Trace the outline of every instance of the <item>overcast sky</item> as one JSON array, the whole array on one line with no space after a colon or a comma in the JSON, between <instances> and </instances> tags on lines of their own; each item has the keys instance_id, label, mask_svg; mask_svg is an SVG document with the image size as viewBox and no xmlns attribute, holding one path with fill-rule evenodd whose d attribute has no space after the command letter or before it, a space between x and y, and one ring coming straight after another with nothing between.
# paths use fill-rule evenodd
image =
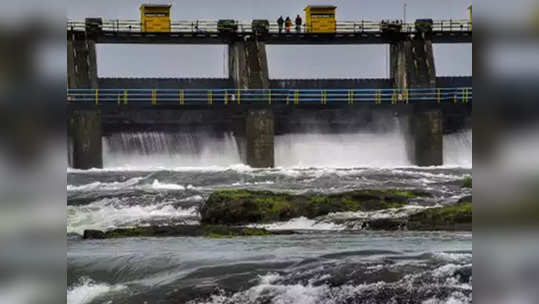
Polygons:
<instances>
[{"instance_id":1,"label":"overcast sky","mask_svg":"<svg viewBox=\"0 0 539 304\"><path fill-rule=\"evenodd\" d=\"M87 17L101 17L111 19L139 19L139 6L143 3L172 3L171 19L176 20L197 20L237 19L248 22L252 19L277 19L280 15L292 17L299 13L303 16L303 8L309 4L332 4L337 6L337 20L360 20L403 19L403 3L407 3L406 15L408 21L420 18L447 19L464 19L468 17L467 7L472 0L305 0L198 0L194 1L138 0L70 0L67 10L67 18L80 19ZM226 64L226 46L174 45L98 45L98 75L102 77L227 77ZM322 46L267 46L270 78L388 78L388 47L383 45L346 46L342 45ZM456 45L435 45L434 51L437 74L441 76L472 75L472 44L458 44Z\"/></svg>"}]
</instances>

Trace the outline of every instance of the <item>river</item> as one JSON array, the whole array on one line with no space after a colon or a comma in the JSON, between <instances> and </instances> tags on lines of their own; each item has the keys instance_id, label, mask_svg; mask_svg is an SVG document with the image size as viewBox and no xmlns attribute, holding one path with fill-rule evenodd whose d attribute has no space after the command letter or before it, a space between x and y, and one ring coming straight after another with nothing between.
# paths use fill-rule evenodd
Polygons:
<instances>
[{"instance_id":1,"label":"river","mask_svg":"<svg viewBox=\"0 0 539 304\"><path fill-rule=\"evenodd\" d=\"M335 142L317 146L317 154L305 154L310 140L318 142L327 140L319 136L277 138L276 159L282 159L275 169L253 169L239 163L228 138L224 138L220 149L209 149L218 153L228 153L223 157L207 152L188 157L189 163L176 162L182 157L168 151L155 157L149 151L138 159L136 154L109 153L105 155L105 169L85 170L67 169L67 219L68 249L67 258L68 278L67 303L384 303L472 303L472 232L420 232L406 231L388 232L363 230L360 222L373 217L399 217L418 210L453 203L471 194L471 189L460 187L460 181L471 174L471 132L444 139L450 144L444 154L449 163L443 167L421 168L405 163L400 149L384 150L393 144L394 137L389 137L390 143L378 142L371 146L383 153L355 148L355 153L339 152ZM220 239L197 237L111 239L107 240L83 240L80 236L85 229L107 229L145 225L198 224L200 216L197 210L214 189L239 188L298 193L335 193L360 189L419 189L430 193L429 198L419 198L404 208L387 211L332 214L314 219L296 218L289 221L264 225L268 229L292 229L301 233L293 235L255 236Z\"/></svg>"}]
</instances>

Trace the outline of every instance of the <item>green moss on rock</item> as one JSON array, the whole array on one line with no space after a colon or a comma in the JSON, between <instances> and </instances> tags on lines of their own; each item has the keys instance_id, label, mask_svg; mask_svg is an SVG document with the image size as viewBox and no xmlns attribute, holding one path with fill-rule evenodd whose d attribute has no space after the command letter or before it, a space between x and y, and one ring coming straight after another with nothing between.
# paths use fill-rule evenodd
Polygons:
<instances>
[{"instance_id":1,"label":"green moss on rock","mask_svg":"<svg viewBox=\"0 0 539 304\"><path fill-rule=\"evenodd\" d=\"M471 176L464 178L462 181L462 187L467 188L472 188L472 177Z\"/></svg>"},{"instance_id":2,"label":"green moss on rock","mask_svg":"<svg viewBox=\"0 0 539 304\"><path fill-rule=\"evenodd\" d=\"M285 193L277 193L266 191L236 190L217 190L210 196L201 210L202 223L213 224L240 225L250 223L263 223L288 220L292 218L303 216L309 218L313 218L334 212L357 211L372 211L391 208L399 208L406 204L409 199L428 195L424 192L407 190L360 190L337 194L324 195L320 194L312 195L296 195Z\"/></svg>"},{"instance_id":3,"label":"green moss on rock","mask_svg":"<svg viewBox=\"0 0 539 304\"><path fill-rule=\"evenodd\" d=\"M472 222L472 202L463 202L452 205L445 206L437 208L428 209L416 214L410 216L408 221L407 228L410 230L471 230Z\"/></svg>"},{"instance_id":4,"label":"green moss on rock","mask_svg":"<svg viewBox=\"0 0 539 304\"><path fill-rule=\"evenodd\" d=\"M291 231L283 231L273 232L260 228L249 228L218 225L176 225L172 226L153 226L115 229L103 232L98 230L85 230L83 237L85 239L105 239L116 238L139 237L160 237L183 236L199 236L213 238L230 238L238 236L263 236L277 234L291 234Z\"/></svg>"}]
</instances>

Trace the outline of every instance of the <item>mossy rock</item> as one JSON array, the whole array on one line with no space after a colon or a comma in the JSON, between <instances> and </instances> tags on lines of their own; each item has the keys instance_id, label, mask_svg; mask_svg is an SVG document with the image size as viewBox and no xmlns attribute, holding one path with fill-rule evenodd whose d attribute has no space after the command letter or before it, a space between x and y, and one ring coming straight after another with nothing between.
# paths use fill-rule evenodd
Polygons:
<instances>
[{"instance_id":1,"label":"mossy rock","mask_svg":"<svg viewBox=\"0 0 539 304\"><path fill-rule=\"evenodd\" d=\"M467 188L472 188L472 177L470 176L471 177L467 177L462 180L462 187Z\"/></svg>"},{"instance_id":2,"label":"mossy rock","mask_svg":"<svg viewBox=\"0 0 539 304\"><path fill-rule=\"evenodd\" d=\"M200 237L219 238L229 238L239 236L262 236L284 234L292 234L292 231L280 231L274 232L259 228L252 228L238 227L219 225L175 225L171 226L153 226L115 229L107 231L93 230L84 230L83 239L107 239L116 238L139 237L161 237L184 236Z\"/></svg>"},{"instance_id":3,"label":"mossy rock","mask_svg":"<svg viewBox=\"0 0 539 304\"><path fill-rule=\"evenodd\" d=\"M325 195L321 194L309 195L297 195L285 193L276 193L268 191L234 190L216 190L208 199L201 209L201 223L208 224L241 225L251 223L266 223L278 221L284 221L301 216L309 218L313 218L335 212L358 211L372 211L391 208L398 208L408 203L408 199L429 195L423 192L407 190L360 190L336 194Z\"/></svg>"},{"instance_id":4,"label":"mossy rock","mask_svg":"<svg viewBox=\"0 0 539 304\"><path fill-rule=\"evenodd\" d=\"M407 227L410 230L472 230L472 202L463 202L455 204L436 208L428 209L410 216L408 220Z\"/></svg>"}]
</instances>

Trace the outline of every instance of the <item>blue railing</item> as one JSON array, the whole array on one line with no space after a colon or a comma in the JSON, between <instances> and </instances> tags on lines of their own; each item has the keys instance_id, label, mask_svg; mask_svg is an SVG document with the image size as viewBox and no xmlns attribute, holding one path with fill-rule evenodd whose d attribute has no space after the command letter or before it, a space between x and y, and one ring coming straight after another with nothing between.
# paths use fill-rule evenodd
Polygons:
<instances>
[{"instance_id":1,"label":"blue railing","mask_svg":"<svg viewBox=\"0 0 539 304\"><path fill-rule=\"evenodd\" d=\"M419 103L470 103L472 99L472 87L467 87L453 88L400 89L247 89L243 90L233 89L67 89L67 101L71 103L86 104L117 104L121 105L136 104L168 105L173 104L187 105L216 104L347 104L370 103L380 104Z\"/></svg>"}]
</instances>

